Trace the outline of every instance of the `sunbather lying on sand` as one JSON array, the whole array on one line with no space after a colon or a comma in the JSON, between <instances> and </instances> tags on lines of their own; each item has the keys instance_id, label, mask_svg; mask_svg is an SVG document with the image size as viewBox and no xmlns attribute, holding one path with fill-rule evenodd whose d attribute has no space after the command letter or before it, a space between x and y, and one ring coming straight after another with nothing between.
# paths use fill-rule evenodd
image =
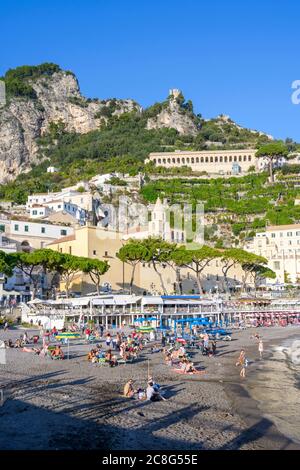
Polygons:
<instances>
[{"instance_id":1,"label":"sunbather lying on sand","mask_svg":"<svg viewBox=\"0 0 300 470\"><path fill-rule=\"evenodd\" d=\"M40 354L41 350L38 348L23 347L22 350L23 352L27 352L36 354Z\"/></svg>"}]
</instances>

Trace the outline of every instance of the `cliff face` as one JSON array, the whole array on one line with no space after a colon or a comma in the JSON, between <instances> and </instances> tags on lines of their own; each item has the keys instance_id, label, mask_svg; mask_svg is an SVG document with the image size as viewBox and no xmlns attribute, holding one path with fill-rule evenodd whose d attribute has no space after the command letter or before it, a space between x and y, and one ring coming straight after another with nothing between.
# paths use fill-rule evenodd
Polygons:
<instances>
[{"instance_id":1,"label":"cliff face","mask_svg":"<svg viewBox=\"0 0 300 470\"><path fill-rule=\"evenodd\" d=\"M186 109L183 102L184 99L180 91L181 90L170 90L170 94L167 102L163 109L155 116L148 119L147 124L147 129L158 129L163 127L176 129L180 134L186 135L190 135L194 136L198 134L198 129L193 112Z\"/></svg>"},{"instance_id":2,"label":"cliff face","mask_svg":"<svg viewBox=\"0 0 300 470\"><path fill-rule=\"evenodd\" d=\"M0 107L0 182L4 182L12 179L22 172L29 170L32 163L36 163L38 158L38 146L35 140L46 132L51 122L64 121L66 130L78 133L85 133L99 128L101 122L106 121L109 116L140 109L139 105L132 100L87 100L81 95L76 77L68 72L60 71L48 76L42 76L34 80L27 80L28 84L32 87L36 95L34 99L29 97L9 97L6 106Z\"/></svg>"}]
</instances>

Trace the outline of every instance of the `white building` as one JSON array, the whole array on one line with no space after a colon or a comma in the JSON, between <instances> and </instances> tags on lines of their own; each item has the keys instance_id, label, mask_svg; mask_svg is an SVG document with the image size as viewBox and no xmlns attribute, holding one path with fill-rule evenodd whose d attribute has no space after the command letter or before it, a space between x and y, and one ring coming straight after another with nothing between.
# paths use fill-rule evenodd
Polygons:
<instances>
[{"instance_id":1,"label":"white building","mask_svg":"<svg viewBox=\"0 0 300 470\"><path fill-rule=\"evenodd\" d=\"M56 224L44 223L25 220L12 220L6 219L4 220L0 220L0 230L9 242L17 244L18 249L27 250L43 248L52 241L65 236L72 235L74 231L73 227Z\"/></svg>"},{"instance_id":2,"label":"white building","mask_svg":"<svg viewBox=\"0 0 300 470\"><path fill-rule=\"evenodd\" d=\"M276 280L268 280L268 283L295 283L300 284L300 224L292 224L294 225L269 226L265 232L257 233L253 240L245 245L245 249L259 255L266 257L268 260L268 265L276 274Z\"/></svg>"},{"instance_id":3,"label":"white building","mask_svg":"<svg viewBox=\"0 0 300 470\"><path fill-rule=\"evenodd\" d=\"M45 205L34 204L29 208L30 218L33 219L38 219L47 217L49 214L50 216L51 210Z\"/></svg>"},{"instance_id":4,"label":"white building","mask_svg":"<svg viewBox=\"0 0 300 470\"><path fill-rule=\"evenodd\" d=\"M55 173L59 171L58 168L57 168L53 166L49 166L47 169L47 173Z\"/></svg>"},{"instance_id":5,"label":"white building","mask_svg":"<svg viewBox=\"0 0 300 470\"><path fill-rule=\"evenodd\" d=\"M98 175L94 176L90 181L90 183L94 185L101 190L102 190L103 185L111 179L111 178L116 175L113 173L108 173L110 174L106 174Z\"/></svg>"},{"instance_id":6,"label":"white building","mask_svg":"<svg viewBox=\"0 0 300 470\"><path fill-rule=\"evenodd\" d=\"M32 209L36 210L35 206L44 206L49 208L53 212L66 212L75 217L79 223L84 224L95 209L97 197L89 192L81 191L76 190L80 187L84 189L86 188L80 183L77 189L73 189L76 187L62 189L60 192L44 193L39 193L28 196L26 207L32 218Z\"/></svg>"},{"instance_id":7,"label":"white building","mask_svg":"<svg viewBox=\"0 0 300 470\"><path fill-rule=\"evenodd\" d=\"M12 305L12 303L29 300L31 295L30 288L30 279L20 270L14 269L13 275L10 277L5 276L3 273L0 273L0 306L4 307L8 307ZM17 251L17 243L12 243L7 239L3 233L0 233L0 250L6 253L13 253Z\"/></svg>"}]
</instances>

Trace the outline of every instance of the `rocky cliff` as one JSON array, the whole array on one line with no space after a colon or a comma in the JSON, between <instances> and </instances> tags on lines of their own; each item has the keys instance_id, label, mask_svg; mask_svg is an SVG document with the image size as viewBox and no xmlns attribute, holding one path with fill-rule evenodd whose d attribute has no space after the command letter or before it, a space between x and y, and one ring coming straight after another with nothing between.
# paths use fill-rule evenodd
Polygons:
<instances>
[{"instance_id":1,"label":"rocky cliff","mask_svg":"<svg viewBox=\"0 0 300 470\"><path fill-rule=\"evenodd\" d=\"M2 79L6 86L6 104L2 105L2 99L0 95L0 183L9 182L24 172L29 171L32 165L44 161L46 157L51 161L59 144L56 137L52 138L50 150L47 135L53 136L52 129L58 127L70 133L84 134L98 129L97 135L92 135L88 144L76 141L77 135L70 135L69 144L63 147L64 156L68 156L66 170L72 161L72 156L77 159L90 158L102 161L111 157L130 156L136 159L145 158L149 152L167 149L176 149L179 141L179 147L187 144L195 150L201 150L216 146L255 146L260 142L270 139L270 136L238 126L227 116L220 116L215 119L205 120L199 115L194 114L192 101L186 101L180 90L172 89L165 101L157 103L144 110L134 100L107 99L109 100L87 99L81 94L78 82L74 74L60 69L56 64L47 63L36 66L22 66L8 71ZM113 130L109 133L110 126L104 126L111 117L134 111L136 114L128 115L124 122L114 119L109 120ZM175 129L171 132L160 129ZM78 149L77 155L73 148Z\"/></svg>"},{"instance_id":2,"label":"rocky cliff","mask_svg":"<svg viewBox=\"0 0 300 470\"><path fill-rule=\"evenodd\" d=\"M147 129L156 129L164 127L176 129L180 134L196 136L198 132L199 126L193 113L192 104L190 108L184 101L184 98L180 90L174 89L170 91L168 99L164 104L160 112L155 116L148 119L147 124Z\"/></svg>"},{"instance_id":3,"label":"rocky cliff","mask_svg":"<svg viewBox=\"0 0 300 470\"><path fill-rule=\"evenodd\" d=\"M48 75L37 76L33 78L27 77L17 81L19 86L15 86L16 80L14 75L9 82L6 105L0 108L0 182L4 182L12 179L19 174L30 169L31 164L36 163L41 157L38 153L37 139L43 135L48 130L50 123L63 121L68 132L85 133L99 128L100 124L107 120L109 116L140 109L139 105L132 100L119 100L115 99L103 100L88 100L81 95L77 79L72 73L60 70ZM24 93L20 83L26 83L32 93ZM13 93L8 93L11 87Z\"/></svg>"}]
</instances>

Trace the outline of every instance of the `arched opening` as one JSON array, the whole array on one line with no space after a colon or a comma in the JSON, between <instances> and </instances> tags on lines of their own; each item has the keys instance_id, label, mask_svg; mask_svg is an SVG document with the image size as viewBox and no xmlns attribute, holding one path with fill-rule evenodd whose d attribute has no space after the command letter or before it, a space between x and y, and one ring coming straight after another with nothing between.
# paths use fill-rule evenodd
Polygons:
<instances>
[{"instance_id":1,"label":"arched opening","mask_svg":"<svg viewBox=\"0 0 300 470\"><path fill-rule=\"evenodd\" d=\"M31 251L31 247L28 241L26 240L24 240L21 244L21 250L24 252L29 252Z\"/></svg>"}]
</instances>

